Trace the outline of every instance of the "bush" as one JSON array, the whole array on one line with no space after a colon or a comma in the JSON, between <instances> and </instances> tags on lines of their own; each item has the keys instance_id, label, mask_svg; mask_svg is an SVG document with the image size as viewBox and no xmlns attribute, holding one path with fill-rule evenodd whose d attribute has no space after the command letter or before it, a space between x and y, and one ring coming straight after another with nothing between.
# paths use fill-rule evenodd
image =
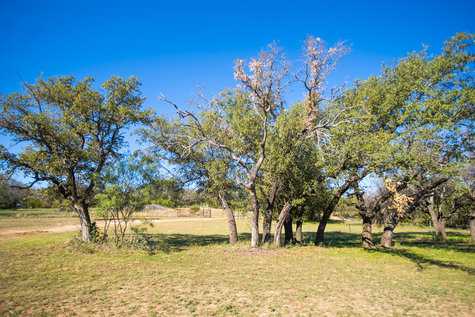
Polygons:
<instances>
[{"instance_id":1,"label":"bush","mask_svg":"<svg viewBox=\"0 0 475 317\"><path fill-rule=\"evenodd\" d=\"M158 198L154 200L153 199L152 204L155 204L170 208L172 208L176 207L176 205L174 201L168 198Z\"/></svg>"},{"instance_id":2,"label":"bush","mask_svg":"<svg viewBox=\"0 0 475 317\"><path fill-rule=\"evenodd\" d=\"M191 213L196 214L200 211L201 208L198 206L195 205L190 207Z\"/></svg>"},{"instance_id":3,"label":"bush","mask_svg":"<svg viewBox=\"0 0 475 317\"><path fill-rule=\"evenodd\" d=\"M157 238L147 232L147 228L141 227L130 227L133 233L131 236L130 241L128 241L128 246L133 248L147 251L149 255L154 255L158 247L159 243Z\"/></svg>"}]
</instances>

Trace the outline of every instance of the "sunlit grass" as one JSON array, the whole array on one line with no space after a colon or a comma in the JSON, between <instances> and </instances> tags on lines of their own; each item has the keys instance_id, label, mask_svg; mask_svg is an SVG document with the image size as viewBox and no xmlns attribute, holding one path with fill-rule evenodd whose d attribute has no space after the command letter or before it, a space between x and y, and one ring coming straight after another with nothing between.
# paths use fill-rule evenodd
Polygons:
<instances>
[{"instance_id":1,"label":"sunlit grass","mask_svg":"<svg viewBox=\"0 0 475 317\"><path fill-rule=\"evenodd\" d=\"M67 243L75 233L24 235L0 240L0 314L53 315L89 314L110 315L285 315L412 315L469 316L473 314L475 302L475 249L468 244L468 234L462 231L449 231L450 241L446 245L432 242L430 229L410 226L398 228L396 249L392 251L365 251L359 247L359 226L336 223L329 224L326 247L316 247L311 243L316 224L306 224L304 228L306 241L304 245L278 249L266 246L260 250L248 249L249 225L243 218L238 223L241 242L232 247L227 244L225 219L208 219L196 220L180 219L172 221L144 224L150 233L157 234L164 248L152 256L142 251L108 248L96 250L93 254L71 249Z\"/></svg>"}]
</instances>

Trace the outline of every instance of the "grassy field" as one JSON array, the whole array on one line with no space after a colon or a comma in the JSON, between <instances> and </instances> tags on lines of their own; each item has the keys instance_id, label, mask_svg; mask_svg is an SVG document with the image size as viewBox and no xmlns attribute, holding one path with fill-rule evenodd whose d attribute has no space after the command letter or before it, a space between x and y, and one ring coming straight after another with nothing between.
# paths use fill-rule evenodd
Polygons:
<instances>
[{"instance_id":1,"label":"grassy field","mask_svg":"<svg viewBox=\"0 0 475 317\"><path fill-rule=\"evenodd\" d=\"M243 220L239 221L241 243L232 247L226 244L226 226L224 219L178 219L156 224L149 230L158 235L162 249L152 256L143 251L88 248L80 250L71 247L70 240L75 233L35 233L24 235L5 235L0 238L0 315L163 315L209 315L213 316L250 315L404 316L475 316L475 247L468 245L468 235L461 231L451 231L449 244L432 243L430 229L406 226L399 228L396 238L398 243L393 251L364 251L359 246L359 226L334 223L329 225L327 236L328 247L316 247L310 244L279 249L266 247L259 250L248 249L249 225ZM316 224L305 224L306 239L310 241Z\"/></svg>"}]
</instances>

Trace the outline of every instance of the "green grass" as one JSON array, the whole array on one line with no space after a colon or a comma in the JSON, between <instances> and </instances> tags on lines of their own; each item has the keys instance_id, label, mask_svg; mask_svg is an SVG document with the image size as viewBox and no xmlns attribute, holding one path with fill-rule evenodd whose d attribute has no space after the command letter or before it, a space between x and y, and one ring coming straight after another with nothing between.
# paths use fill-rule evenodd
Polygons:
<instances>
[{"instance_id":1,"label":"green grass","mask_svg":"<svg viewBox=\"0 0 475 317\"><path fill-rule=\"evenodd\" d=\"M468 245L468 235L462 231L451 231L449 244L432 243L430 229L409 226L398 228L396 248L391 251L365 251L359 247L359 225L329 224L326 247L316 247L310 244L279 249L268 247L257 250L248 249L249 227L247 222L239 221L240 243L236 246L227 246L225 221L220 219L181 220L156 224L150 230L161 240L162 250L153 256L141 251L91 248L94 253L83 252L70 248L68 242L74 233L50 234L37 234L3 237L0 242L0 315L89 315L206 315L260 315L399 316L406 315L429 316L473 316L475 309L475 247ZM306 239L310 243L316 224L305 224Z\"/></svg>"}]
</instances>

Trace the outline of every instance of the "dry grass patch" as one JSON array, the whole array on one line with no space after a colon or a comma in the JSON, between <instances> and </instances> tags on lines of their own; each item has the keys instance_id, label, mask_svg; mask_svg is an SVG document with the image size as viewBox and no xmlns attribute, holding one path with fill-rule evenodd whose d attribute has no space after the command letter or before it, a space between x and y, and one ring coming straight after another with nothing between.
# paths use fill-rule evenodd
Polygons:
<instances>
[{"instance_id":1,"label":"dry grass patch","mask_svg":"<svg viewBox=\"0 0 475 317\"><path fill-rule=\"evenodd\" d=\"M345 225L331 223L328 234L329 247L299 246L277 249L270 247L254 250L248 248L248 241L242 241L236 247L227 245L225 220L160 222L149 229L169 248L154 255L132 250L101 249L92 254L71 250L65 243L73 234L40 234L0 240L0 314L47 315L155 315L159 316L182 315L191 316L274 315L381 316L413 315L418 316L473 316L475 292L475 250L466 243L468 236L453 232L451 242L446 245L430 243L430 234L420 228L411 227L403 228L396 239L405 241L392 252L368 251L360 249L356 225L349 231ZM247 223L239 222L241 240L248 238ZM304 227L307 240L315 226L311 224Z\"/></svg>"}]
</instances>

